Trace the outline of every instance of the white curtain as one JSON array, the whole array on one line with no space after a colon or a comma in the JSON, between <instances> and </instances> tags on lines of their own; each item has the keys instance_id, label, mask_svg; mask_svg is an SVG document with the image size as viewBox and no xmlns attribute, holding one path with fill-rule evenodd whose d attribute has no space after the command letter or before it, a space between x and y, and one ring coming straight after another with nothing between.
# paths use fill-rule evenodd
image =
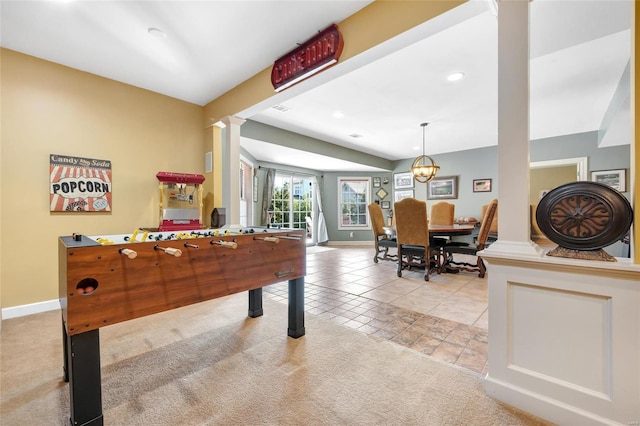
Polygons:
<instances>
[{"instance_id":1,"label":"white curtain","mask_svg":"<svg viewBox=\"0 0 640 426\"><path fill-rule=\"evenodd\" d=\"M317 206L318 213L317 224L317 243L320 244L326 243L329 240L326 225L326 223L323 211L322 196L321 197L323 186L323 177L319 178L315 177L316 188L315 193L315 198Z\"/></svg>"},{"instance_id":2,"label":"white curtain","mask_svg":"<svg viewBox=\"0 0 640 426\"><path fill-rule=\"evenodd\" d=\"M271 203L276 171L275 169L269 168L265 171L264 187L263 192L262 206L261 213L261 222L260 222L262 226L268 226L269 223L268 210Z\"/></svg>"}]
</instances>

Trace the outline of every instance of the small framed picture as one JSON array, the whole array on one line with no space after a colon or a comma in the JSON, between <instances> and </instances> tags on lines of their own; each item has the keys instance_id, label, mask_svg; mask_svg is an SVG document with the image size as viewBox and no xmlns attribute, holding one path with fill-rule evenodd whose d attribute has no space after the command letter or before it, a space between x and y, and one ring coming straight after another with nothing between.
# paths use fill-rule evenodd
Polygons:
<instances>
[{"instance_id":1,"label":"small framed picture","mask_svg":"<svg viewBox=\"0 0 640 426\"><path fill-rule=\"evenodd\" d=\"M491 192L492 190L492 180L490 179L474 179L473 182L473 192Z\"/></svg>"},{"instance_id":2,"label":"small framed picture","mask_svg":"<svg viewBox=\"0 0 640 426\"><path fill-rule=\"evenodd\" d=\"M410 198L414 197L414 191L412 190L399 190L394 191L394 202L397 202L401 200L406 198Z\"/></svg>"},{"instance_id":3,"label":"small framed picture","mask_svg":"<svg viewBox=\"0 0 640 426\"><path fill-rule=\"evenodd\" d=\"M394 189L399 189L414 188L414 182L413 175L409 172L404 172L402 173L394 173L393 177L394 179Z\"/></svg>"},{"instance_id":4,"label":"small framed picture","mask_svg":"<svg viewBox=\"0 0 640 426\"><path fill-rule=\"evenodd\" d=\"M431 200L434 199L458 199L458 176L446 176L444 177L438 177L428 182L427 193L427 199Z\"/></svg>"},{"instance_id":5,"label":"small framed picture","mask_svg":"<svg viewBox=\"0 0 640 426\"><path fill-rule=\"evenodd\" d=\"M617 170L591 171L591 181L605 184L621 192L626 192L626 169L621 169Z\"/></svg>"},{"instance_id":6,"label":"small framed picture","mask_svg":"<svg viewBox=\"0 0 640 426\"><path fill-rule=\"evenodd\" d=\"M381 208L385 209L389 209L391 208L390 201L382 201L381 206Z\"/></svg>"},{"instance_id":7,"label":"small framed picture","mask_svg":"<svg viewBox=\"0 0 640 426\"><path fill-rule=\"evenodd\" d=\"M373 187L376 188L380 188L381 186L381 178L379 177L373 177Z\"/></svg>"},{"instance_id":8,"label":"small framed picture","mask_svg":"<svg viewBox=\"0 0 640 426\"><path fill-rule=\"evenodd\" d=\"M386 190L384 188L380 188L376 193L376 194L381 200L385 198L388 194Z\"/></svg>"}]
</instances>

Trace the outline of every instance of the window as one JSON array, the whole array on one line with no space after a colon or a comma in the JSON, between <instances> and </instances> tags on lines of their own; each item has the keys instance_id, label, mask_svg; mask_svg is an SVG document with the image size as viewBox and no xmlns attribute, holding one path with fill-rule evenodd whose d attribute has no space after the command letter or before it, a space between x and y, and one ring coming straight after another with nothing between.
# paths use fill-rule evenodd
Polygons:
<instances>
[{"instance_id":1,"label":"window","mask_svg":"<svg viewBox=\"0 0 640 426\"><path fill-rule=\"evenodd\" d=\"M370 202L370 178L344 177L338 178L339 212L338 229L346 230L361 229L370 229L367 207Z\"/></svg>"}]
</instances>

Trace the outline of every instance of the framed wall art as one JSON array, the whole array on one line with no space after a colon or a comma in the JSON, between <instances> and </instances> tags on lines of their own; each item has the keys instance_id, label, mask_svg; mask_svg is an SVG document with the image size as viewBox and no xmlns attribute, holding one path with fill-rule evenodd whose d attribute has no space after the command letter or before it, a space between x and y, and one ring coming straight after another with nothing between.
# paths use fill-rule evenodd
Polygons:
<instances>
[{"instance_id":1,"label":"framed wall art","mask_svg":"<svg viewBox=\"0 0 640 426\"><path fill-rule=\"evenodd\" d=\"M626 169L619 169L615 170L593 171L591 173L591 181L605 184L621 192L626 192Z\"/></svg>"},{"instance_id":2,"label":"framed wall art","mask_svg":"<svg viewBox=\"0 0 640 426\"><path fill-rule=\"evenodd\" d=\"M382 201L381 206L382 209L390 209L391 207L390 201Z\"/></svg>"},{"instance_id":3,"label":"framed wall art","mask_svg":"<svg viewBox=\"0 0 640 426\"><path fill-rule=\"evenodd\" d=\"M474 179L473 182L473 192L491 192L492 190L492 180L490 179Z\"/></svg>"},{"instance_id":4,"label":"framed wall art","mask_svg":"<svg viewBox=\"0 0 640 426\"><path fill-rule=\"evenodd\" d=\"M427 199L431 200L434 199L458 199L458 176L446 176L444 177L437 177L428 182L427 193Z\"/></svg>"},{"instance_id":5,"label":"framed wall art","mask_svg":"<svg viewBox=\"0 0 640 426\"><path fill-rule=\"evenodd\" d=\"M409 172L405 172L401 173L394 173L393 177L394 179L394 189L405 189L414 187L414 182L413 175Z\"/></svg>"},{"instance_id":6,"label":"framed wall art","mask_svg":"<svg viewBox=\"0 0 640 426\"><path fill-rule=\"evenodd\" d=\"M401 200L406 198L410 198L414 197L414 191L412 190L398 190L394 191L394 202L397 202Z\"/></svg>"},{"instance_id":7,"label":"framed wall art","mask_svg":"<svg viewBox=\"0 0 640 426\"><path fill-rule=\"evenodd\" d=\"M49 167L50 175L49 182L50 194L49 203L51 212L112 212L112 165L110 160L95 159L56 154L50 154L50 163Z\"/></svg>"},{"instance_id":8,"label":"framed wall art","mask_svg":"<svg viewBox=\"0 0 640 426\"><path fill-rule=\"evenodd\" d=\"M381 200L385 198L388 194L386 190L384 188L380 188L376 193L376 194Z\"/></svg>"},{"instance_id":9,"label":"framed wall art","mask_svg":"<svg viewBox=\"0 0 640 426\"><path fill-rule=\"evenodd\" d=\"M381 186L381 178L379 177L373 177L373 187L376 188L380 188Z\"/></svg>"}]
</instances>

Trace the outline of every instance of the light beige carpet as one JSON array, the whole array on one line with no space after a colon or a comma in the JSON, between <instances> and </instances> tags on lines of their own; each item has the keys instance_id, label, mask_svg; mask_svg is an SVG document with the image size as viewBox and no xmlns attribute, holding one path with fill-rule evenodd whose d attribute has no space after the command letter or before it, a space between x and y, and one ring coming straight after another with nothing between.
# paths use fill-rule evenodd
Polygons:
<instances>
[{"instance_id":1,"label":"light beige carpet","mask_svg":"<svg viewBox=\"0 0 640 426\"><path fill-rule=\"evenodd\" d=\"M306 336L296 340L286 337L287 311L284 304L264 299L264 317L247 319L247 295L241 294L107 327L101 330L102 384L103 411L106 425L533 425L547 423L491 399L484 394L481 377L386 341L380 340L310 315L306 316ZM60 313L56 311L3 321L1 335L1 425L67 425L69 421L69 389L62 379L62 353Z\"/></svg>"}]
</instances>

